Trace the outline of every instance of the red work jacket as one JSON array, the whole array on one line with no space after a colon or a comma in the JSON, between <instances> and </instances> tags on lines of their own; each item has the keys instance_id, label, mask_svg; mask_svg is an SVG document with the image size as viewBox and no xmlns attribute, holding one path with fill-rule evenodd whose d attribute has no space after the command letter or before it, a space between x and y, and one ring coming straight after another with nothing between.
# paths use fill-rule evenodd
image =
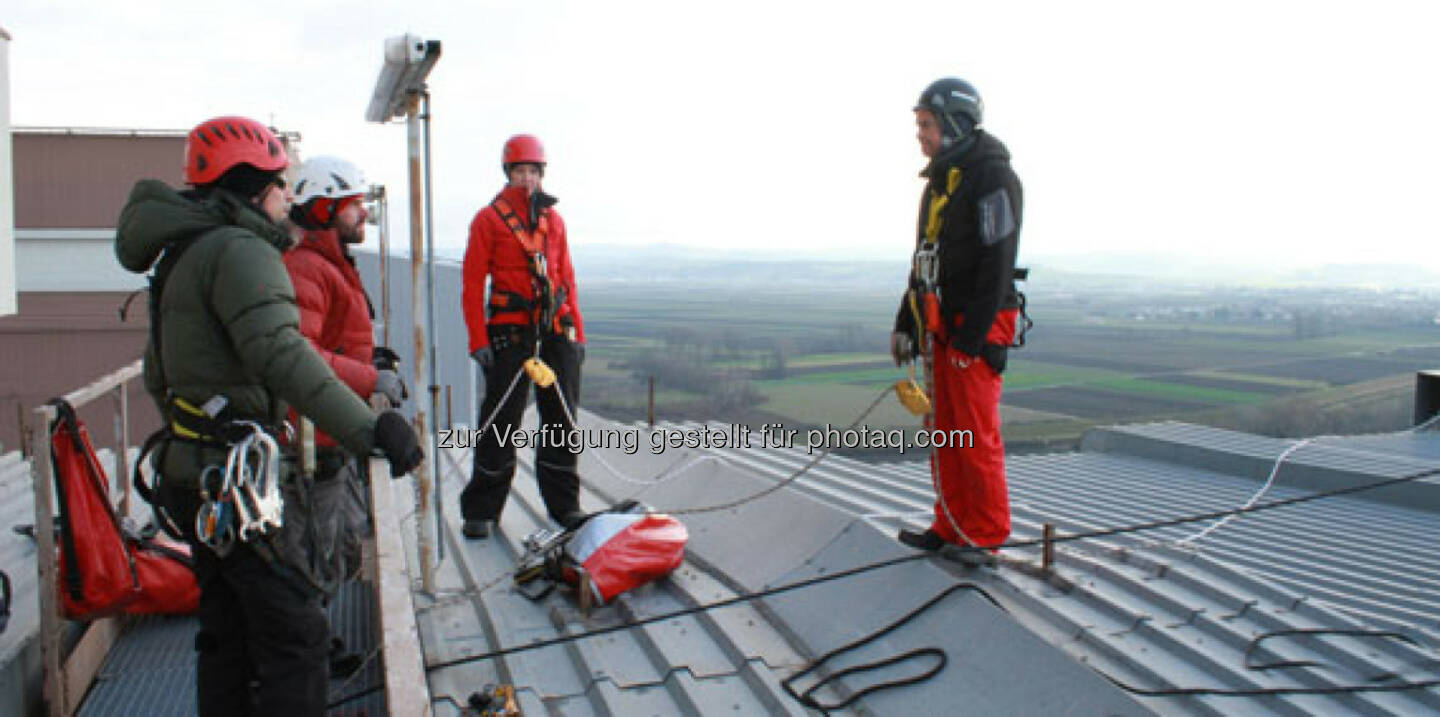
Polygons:
<instances>
[{"instance_id":1,"label":"red work jacket","mask_svg":"<svg viewBox=\"0 0 1440 717\"><path fill-rule=\"evenodd\" d=\"M488 329L490 325L527 325L535 322L535 312L528 307L503 306L512 294L534 303L536 295L528 251L492 202L477 213L470 225L468 244L464 259L462 299L471 352L489 345ZM564 300L556 312L555 320L574 326L576 342L583 343L585 339L574 274L564 222L553 208L547 206L540 211L536 226L525 226L532 244L545 254L546 274L554 291L564 293ZM529 199L524 188L508 186L497 195L525 225L529 222ZM487 279L490 293L487 307Z\"/></svg>"},{"instance_id":2,"label":"red work jacket","mask_svg":"<svg viewBox=\"0 0 1440 717\"><path fill-rule=\"evenodd\" d=\"M374 392L378 372L372 365L374 344L371 307L356 268L342 247L341 241L335 230L307 230L298 246L285 254L284 261L293 283L300 314L300 332L306 336L340 379L364 400ZM335 446L335 440L317 430L317 446Z\"/></svg>"}]
</instances>

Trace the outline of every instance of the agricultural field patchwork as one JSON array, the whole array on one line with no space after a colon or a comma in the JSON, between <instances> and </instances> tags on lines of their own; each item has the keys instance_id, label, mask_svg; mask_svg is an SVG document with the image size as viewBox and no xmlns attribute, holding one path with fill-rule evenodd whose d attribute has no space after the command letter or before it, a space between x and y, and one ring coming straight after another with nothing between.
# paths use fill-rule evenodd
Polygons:
<instances>
[{"instance_id":1,"label":"agricultural field patchwork","mask_svg":"<svg viewBox=\"0 0 1440 717\"><path fill-rule=\"evenodd\" d=\"M1057 440L1072 440L1095 423L1179 419L1265 432L1267 423L1313 410L1344 411L1362 395L1335 391L1351 385L1384 385L1390 397L1417 369L1440 368L1440 330L1428 321L1434 310L1401 326L1392 321L1366 321L1346 313L1316 321L1316 336L1302 320L1220 320L1195 309L1184 315L1212 318L1151 320L1138 318L1134 293L1056 303L1048 313L1042 297L1032 297L1036 325L1023 349L1011 351L1002 402L1007 439L1050 445ZM729 290L713 287L701 292L654 286L588 289L586 296L587 333L591 338L591 358L587 370L587 405L603 414L608 407L632 415L645 403L645 376L657 375L657 413L668 418L848 425L876 396L907 373L892 364L887 350L895 297L883 292ZM889 396L863 421L872 426L914 426L920 423ZM1276 301L1261 289L1253 316L1270 316Z\"/></svg>"}]
</instances>

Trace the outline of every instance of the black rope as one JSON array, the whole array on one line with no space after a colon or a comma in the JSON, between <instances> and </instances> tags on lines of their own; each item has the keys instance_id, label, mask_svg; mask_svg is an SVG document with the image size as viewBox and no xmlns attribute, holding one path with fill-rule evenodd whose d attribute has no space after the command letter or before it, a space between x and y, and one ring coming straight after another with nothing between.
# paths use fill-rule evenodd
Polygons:
<instances>
[{"instance_id":1,"label":"black rope","mask_svg":"<svg viewBox=\"0 0 1440 717\"><path fill-rule=\"evenodd\" d=\"M720 607L724 607L911 561L932 557L935 553L921 552L912 555L881 561L755 593L738 595L732 598L594 630L500 649L475 655L438 662L425 666L427 672L461 664L480 661L610 633ZM1221 518L1231 515L1254 513L1341 495L1351 494L1418 480L1440 474L1440 469L1432 469L1408 475L1309 495L1279 500L1251 506L1156 521L1140 524L1053 537L1048 542L1057 543L1117 535ZM961 547L961 552L987 552L1004 548L1032 547L1047 542L1044 538L1006 543L988 548Z\"/></svg>"},{"instance_id":2,"label":"black rope","mask_svg":"<svg viewBox=\"0 0 1440 717\"><path fill-rule=\"evenodd\" d=\"M1180 688L1148 689L1132 686L1102 671L1095 670L1103 677L1123 690L1132 694L1149 697L1170 696L1216 696L1225 697L1299 695L1325 695L1417 690L1440 686L1440 679L1413 682L1386 684L1339 685L1320 687L1295 687L1232 689L1226 688Z\"/></svg>"},{"instance_id":3,"label":"black rope","mask_svg":"<svg viewBox=\"0 0 1440 717\"><path fill-rule=\"evenodd\" d=\"M870 564L753 593L743 594L716 602L702 604L687 608L572 635L568 635L500 649L476 655L461 657L429 664L425 668L427 673L440 669L570 642L585 638L602 635L718 608L730 606L763 597L780 594L805 587L887 567L931 557L929 553L917 553Z\"/></svg>"},{"instance_id":4,"label":"black rope","mask_svg":"<svg viewBox=\"0 0 1440 717\"><path fill-rule=\"evenodd\" d=\"M355 700L381 691L385 689L385 685L381 683L363 689L346 696L330 702L325 706L327 710L334 709Z\"/></svg>"},{"instance_id":5,"label":"black rope","mask_svg":"<svg viewBox=\"0 0 1440 717\"><path fill-rule=\"evenodd\" d=\"M884 628L826 653L780 683L784 691L803 705L827 714L832 710L842 709L864 696L882 690L919 683L929 679L944 669L948 663L948 655L943 649L933 646L913 649L878 661L857 664L832 673L817 681L804 691L797 694L792 683L813 671L832 658L869 643L899 628L951 594L962 589L976 591L998 608L1005 611L986 591L972 583L956 583ZM844 700L833 704L820 703L812 694L829 683L850 675L879 669L927 655L937 658L936 664L925 672L896 680L876 683L852 694Z\"/></svg>"},{"instance_id":6,"label":"black rope","mask_svg":"<svg viewBox=\"0 0 1440 717\"><path fill-rule=\"evenodd\" d=\"M1253 513L1344 495L1368 491L1440 475L1440 467L1394 478L1307 495L1278 500L1251 506L1215 511L1209 513L1158 520L1152 522L1053 537L1049 539L1041 538L1006 543L985 548L961 547L963 551L998 550L1008 548L1032 547L1046 543L1058 543L1118 535L1222 518L1229 516Z\"/></svg>"},{"instance_id":7,"label":"black rope","mask_svg":"<svg viewBox=\"0 0 1440 717\"><path fill-rule=\"evenodd\" d=\"M1321 663L1310 660L1283 660L1267 663L1256 664L1251 661L1252 654L1264 640L1294 635L1333 635L1363 637L1382 637L1396 639L1419 647L1418 643L1412 638L1399 632L1367 629L1305 628L1272 631L1256 636L1247 646L1244 656L1246 668L1255 671L1283 668L1320 666ZM1385 675L1378 679L1389 679L1391 675Z\"/></svg>"}]
</instances>

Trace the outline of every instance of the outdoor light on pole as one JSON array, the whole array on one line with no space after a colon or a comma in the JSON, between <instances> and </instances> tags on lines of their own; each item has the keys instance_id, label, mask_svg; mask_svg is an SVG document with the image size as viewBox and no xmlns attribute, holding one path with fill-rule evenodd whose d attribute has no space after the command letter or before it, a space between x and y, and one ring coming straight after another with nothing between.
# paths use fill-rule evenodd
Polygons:
<instances>
[{"instance_id":1,"label":"outdoor light on pole","mask_svg":"<svg viewBox=\"0 0 1440 717\"><path fill-rule=\"evenodd\" d=\"M431 207L429 138L430 98L425 81L441 54L441 42L407 34L385 39L384 60L366 115L366 121L382 123L404 116L407 125L410 199L411 269L414 387L428 387L430 402L428 413L417 405L415 413L415 428L424 437L425 459L416 472L418 479L417 545L424 591L434 593L435 546L443 560L443 504L438 480L436 435L428 423L438 415L437 359L434 338L434 267ZM420 298L422 256L425 262L425 301ZM428 528L433 519L436 539L433 543ZM433 517L429 509L432 499L435 505Z\"/></svg>"}]
</instances>

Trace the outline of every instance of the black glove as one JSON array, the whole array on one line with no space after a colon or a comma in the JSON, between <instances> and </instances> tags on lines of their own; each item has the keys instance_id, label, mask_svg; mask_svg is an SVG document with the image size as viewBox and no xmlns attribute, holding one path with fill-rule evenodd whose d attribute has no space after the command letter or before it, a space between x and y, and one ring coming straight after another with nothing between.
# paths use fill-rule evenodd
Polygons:
<instances>
[{"instance_id":1,"label":"black glove","mask_svg":"<svg viewBox=\"0 0 1440 717\"><path fill-rule=\"evenodd\" d=\"M400 357L395 351L388 347L382 346L378 346L374 348L372 358L372 365L379 370L386 370L397 371L400 363Z\"/></svg>"},{"instance_id":2,"label":"black glove","mask_svg":"<svg viewBox=\"0 0 1440 717\"><path fill-rule=\"evenodd\" d=\"M379 415L376 422L374 437L374 444L384 455L390 464L392 478L398 478L407 474L422 462L424 454L418 442L413 428L403 415L393 410L386 410Z\"/></svg>"},{"instance_id":3,"label":"black glove","mask_svg":"<svg viewBox=\"0 0 1440 717\"><path fill-rule=\"evenodd\" d=\"M408 396L408 392L403 381L395 371L386 369L377 371L377 378L373 392L386 396L392 406L399 406Z\"/></svg>"},{"instance_id":4,"label":"black glove","mask_svg":"<svg viewBox=\"0 0 1440 717\"><path fill-rule=\"evenodd\" d=\"M586 343L574 343L575 351L577 360L577 364L583 364L585 359L586 351Z\"/></svg>"},{"instance_id":5,"label":"black glove","mask_svg":"<svg viewBox=\"0 0 1440 717\"><path fill-rule=\"evenodd\" d=\"M470 356L479 364L481 368L488 371L494 365L494 351L489 345L475 350Z\"/></svg>"},{"instance_id":6,"label":"black glove","mask_svg":"<svg viewBox=\"0 0 1440 717\"><path fill-rule=\"evenodd\" d=\"M896 366L900 366L911 361L914 355L914 341L909 333L901 331L892 332L890 350L894 362Z\"/></svg>"}]
</instances>

